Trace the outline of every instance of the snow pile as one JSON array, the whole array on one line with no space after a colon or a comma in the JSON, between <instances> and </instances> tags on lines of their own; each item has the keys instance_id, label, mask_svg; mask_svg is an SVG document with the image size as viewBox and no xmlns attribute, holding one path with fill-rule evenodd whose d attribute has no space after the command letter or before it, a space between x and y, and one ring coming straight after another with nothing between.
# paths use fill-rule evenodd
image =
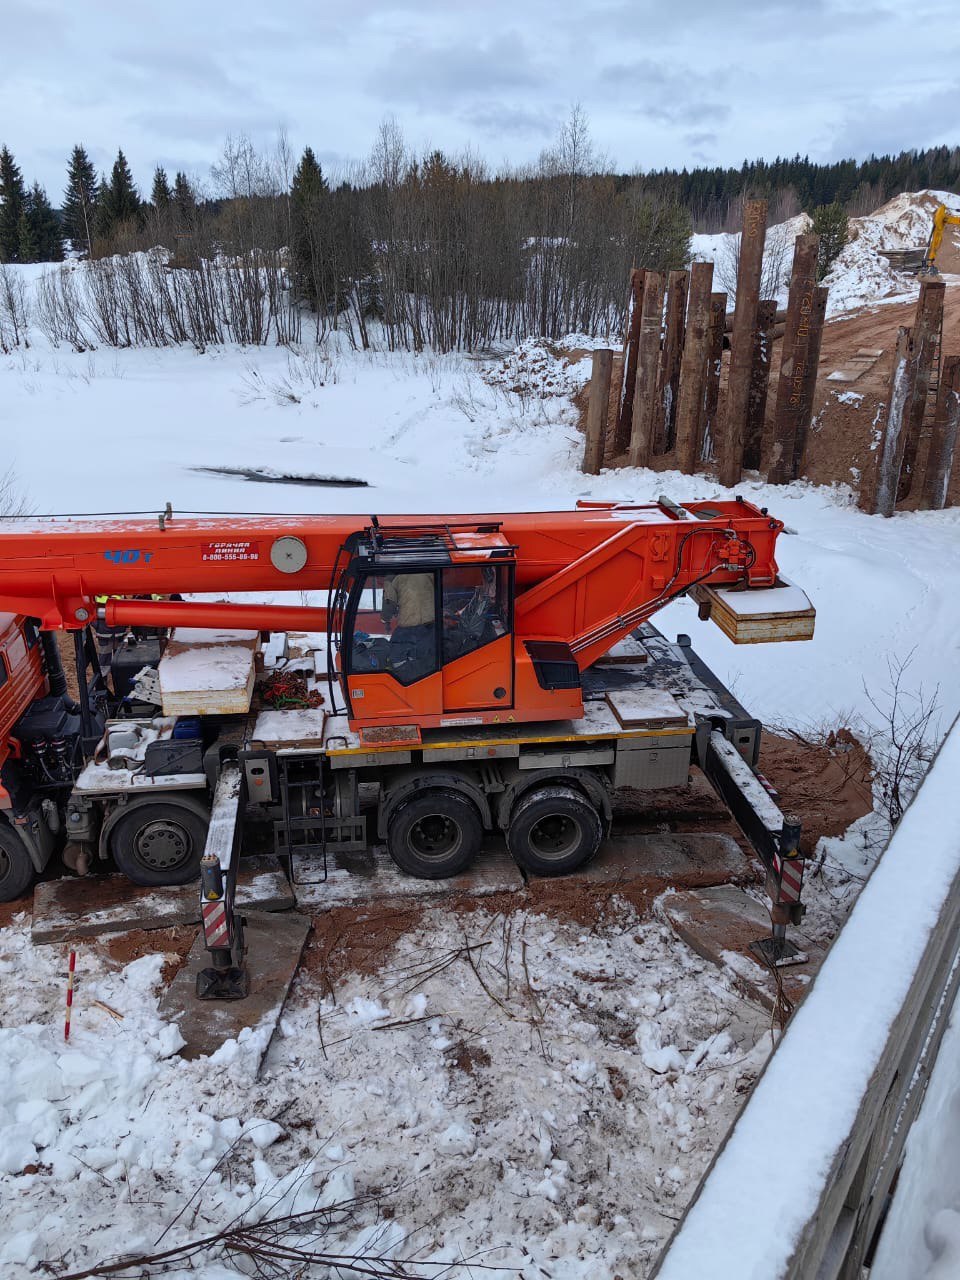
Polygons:
<instances>
[{"instance_id":1,"label":"snow pile","mask_svg":"<svg viewBox=\"0 0 960 1280\"><path fill-rule=\"evenodd\" d=\"M591 361L578 348L592 349L598 342L581 335L571 335L560 344L552 344L540 338L527 338L511 352L483 370L483 377L489 386L503 388L522 397L570 397L588 382L591 374Z\"/></svg>"},{"instance_id":2,"label":"snow pile","mask_svg":"<svg viewBox=\"0 0 960 1280\"><path fill-rule=\"evenodd\" d=\"M895 271L880 251L926 247L931 231L933 214L941 202L954 212L960 211L960 197L940 190L900 194L870 215L849 220L849 239L824 282L830 290L828 317L885 299L908 300L917 296L920 284L914 278Z\"/></svg>"},{"instance_id":3,"label":"snow pile","mask_svg":"<svg viewBox=\"0 0 960 1280\"><path fill-rule=\"evenodd\" d=\"M769 1018L738 998L726 977L676 945L670 931L614 901L590 930L516 910L508 917L479 910L464 917L436 907L383 958L378 976L351 976L330 989L302 973L257 1080L257 1032L229 1041L210 1060L180 1061L180 1034L157 1018L155 995L162 957L145 957L116 972L91 945L81 952L72 1042L62 1044L63 956L53 948L33 948L23 919L0 932L0 1067L7 1082L0 1110L0 1191L7 1205L0 1259L4 1280L22 1280L46 1260L61 1259L71 1270L117 1254L179 1247L228 1225L350 1200L356 1206L338 1234L342 1253L366 1239L401 1258L485 1262L494 1280L547 1275L572 1280L645 1273L711 1157L728 1122L770 1050ZM228 1278L241 1272L209 1255L197 1274Z\"/></svg>"}]
</instances>

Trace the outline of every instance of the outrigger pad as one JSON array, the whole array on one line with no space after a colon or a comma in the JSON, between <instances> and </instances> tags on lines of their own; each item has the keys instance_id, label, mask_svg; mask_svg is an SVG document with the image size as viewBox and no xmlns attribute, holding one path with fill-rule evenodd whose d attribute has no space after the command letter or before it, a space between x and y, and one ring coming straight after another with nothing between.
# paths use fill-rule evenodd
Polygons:
<instances>
[{"instance_id":1,"label":"outrigger pad","mask_svg":"<svg viewBox=\"0 0 960 1280\"><path fill-rule=\"evenodd\" d=\"M803 964L809 960L809 955L801 950L789 940L776 938L769 936L749 943L749 950L765 964L772 968Z\"/></svg>"},{"instance_id":2,"label":"outrigger pad","mask_svg":"<svg viewBox=\"0 0 960 1280\"><path fill-rule=\"evenodd\" d=\"M236 1000L248 997L250 990L249 971L244 967L232 966L222 970L211 967L204 968L196 975L196 997L201 1000Z\"/></svg>"}]
</instances>

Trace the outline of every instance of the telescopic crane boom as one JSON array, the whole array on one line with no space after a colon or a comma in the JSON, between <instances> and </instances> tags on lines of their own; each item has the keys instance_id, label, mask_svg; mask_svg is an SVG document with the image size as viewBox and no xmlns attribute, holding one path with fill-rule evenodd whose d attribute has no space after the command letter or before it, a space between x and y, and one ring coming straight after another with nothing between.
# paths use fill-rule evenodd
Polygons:
<instances>
[{"instance_id":1,"label":"telescopic crane boom","mask_svg":"<svg viewBox=\"0 0 960 1280\"><path fill-rule=\"evenodd\" d=\"M82 630L99 614L106 624L332 632L338 652L330 677L340 684L354 727L398 722L430 727L468 709L481 723L575 718L583 714L578 676L662 607L694 586L770 588L778 584L775 545L783 523L744 500L695 502L682 507L663 498L655 504L590 503L565 512L383 518L347 516L181 518L170 511L152 521L51 520L0 531L0 609L38 618L43 629ZM439 634L399 678L397 637L376 620L385 583L399 575L428 577ZM189 595L275 593L323 593L324 604L295 605L150 598ZM473 591L485 616L467 635L463 602Z\"/></svg>"}]
</instances>

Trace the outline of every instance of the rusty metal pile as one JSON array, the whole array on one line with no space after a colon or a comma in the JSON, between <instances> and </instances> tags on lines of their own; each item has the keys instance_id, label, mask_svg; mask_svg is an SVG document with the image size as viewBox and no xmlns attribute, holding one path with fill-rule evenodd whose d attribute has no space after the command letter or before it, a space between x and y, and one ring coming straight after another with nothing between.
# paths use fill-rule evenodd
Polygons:
<instances>
[{"instance_id":1,"label":"rusty metal pile","mask_svg":"<svg viewBox=\"0 0 960 1280\"><path fill-rule=\"evenodd\" d=\"M596 351L588 412L584 471L596 475L603 465L669 466L688 474L714 462L721 483L734 487L745 469L762 471L772 483L786 483L802 474L804 453L812 412L828 291L817 283L818 236L810 232L797 236L786 311L778 310L776 300L760 298L767 214L766 201L745 201L733 316L727 320L727 293L712 292L714 263L694 262L688 271L632 271L626 338L616 378L612 351ZM773 341L783 342L774 411L767 415ZM724 350L730 350L725 387L721 388Z\"/></svg>"}]
</instances>

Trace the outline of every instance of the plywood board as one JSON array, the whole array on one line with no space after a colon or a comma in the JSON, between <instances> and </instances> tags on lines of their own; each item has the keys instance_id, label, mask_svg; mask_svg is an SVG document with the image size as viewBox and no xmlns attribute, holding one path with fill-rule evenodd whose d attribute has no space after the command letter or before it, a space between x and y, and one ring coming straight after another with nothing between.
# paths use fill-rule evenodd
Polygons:
<instances>
[{"instance_id":1,"label":"plywood board","mask_svg":"<svg viewBox=\"0 0 960 1280\"><path fill-rule=\"evenodd\" d=\"M688 715L671 694L662 690L638 687L612 691L606 693L606 700L623 728L660 728L688 725Z\"/></svg>"},{"instance_id":2,"label":"plywood board","mask_svg":"<svg viewBox=\"0 0 960 1280\"><path fill-rule=\"evenodd\" d=\"M322 746L326 714L321 708L304 708L300 709L261 710L257 718L250 743L275 749L302 746L318 747Z\"/></svg>"},{"instance_id":3,"label":"plywood board","mask_svg":"<svg viewBox=\"0 0 960 1280\"><path fill-rule=\"evenodd\" d=\"M805 963L778 968L776 974L758 961L749 949L750 943L770 936L770 915L764 906L738 888L727 885L693 889L665 895L658 903L659 910L678 936L700 956L728 972L745 997L772 1010L776 1008L780 989L791 1006L796 1006L805 996L825 954L825 950L804 940Z\"/></svg>"},{"instance_id":4,"label":"plywood board","mask_svg":"<svg viewBox=\"0 0 960 1280\"><path fill-rule=\"evenodd\" d=\"M710 618L734 643L741 644L806 640L812 638L815 630L815 609L801 589L785 581L773 588L739 591L700 585L691 590L692 599L711 606Z\"/></svg>"},{"instance_id":5,"label":"plywood board","mask_svg":"<svg viewBox=\"0 0 960 1280\"><path fill-rule=\"evenodd\" d=\"M255 676L255 657L259 642L259 632L232 632L178 628L172 634L158 668L164 715L244 714L249 711Z\"/></svg>"},{"instance_id":6,"label":"plywood board","mask_svg":"<svg viewBox=\"0 0 960 1280\"><path fill-rule=\"evenodd\" d=\"M224 1001L196 999L196 981L198 973L209 965L209 953L204 946L202 935L198 936L184 964L160 1000L159 1011L161 1017L177 1025L185 1042L180 1055L189 1060L212 1054L227 1040L236 1038L245 1028L254 1028L258 1033L256 1043L261 1063L277 1023L311 926L309 919L294 912L274 914L246 913L246 963L250 976L250 993L245 999Z\"/></svg>"},{"instance_id":7,"label":"plywood board","mask_svg":"<svg viewBox=\"0 0 960 1280\"><path fill-rule=\"evenodd\" d=\"M32 938L33 944L54 943L129 931L156 929L199 922L199 881L184 885L153 888L135 886L125 875L67 878L38 884L34 892ZM241 907L266 911L279 911L292 908L294 901L292 890L276 859L271 857L253 857L241 860L238 876L237 901Z\"/></svg>"},{"instance_id":8,"label":"plywood board","mask_svg":"<svg viewBox=\"0 0 960 1280\"><path fill-rule=\"evenodd\" d=\"M458 893L479 896L505 891L515 891L524 888L523 876L499 840L491 840L484 848L473 865L461 875L446 880L425 880L409 876L398 868L383 847L361 853L329 855L327 880L308 884L295 883L298 908L322 908L394 898L427 898ZM320 877L322 865L318 862L304 874Z\"/></svg>"}]
</instances>

